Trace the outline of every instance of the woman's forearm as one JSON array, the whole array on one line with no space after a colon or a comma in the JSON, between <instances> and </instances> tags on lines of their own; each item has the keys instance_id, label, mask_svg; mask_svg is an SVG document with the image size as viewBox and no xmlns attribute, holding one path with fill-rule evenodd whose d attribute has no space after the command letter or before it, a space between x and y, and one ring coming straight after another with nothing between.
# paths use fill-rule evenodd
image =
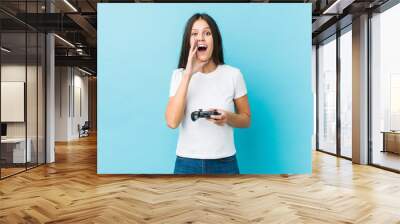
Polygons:
<instances>
[{"instance_id":1,"label":"woman's forearm","mask_svg":"<svg viewBox=\"0 0 400 224\"><path fill-rule=\"evenodd\" d=\"M227 112L227 124L228 124L233 127L238 128L246 128L250 126L250 117L249 115L245 113L241 113Z\"/></svg>"},{"instance_id":2,"label":"woman's forearm","mask_svg":"<svg viewBox=\"0 0 400 224\"><path fill-rule=\"evenodd\" d=\"M190 79L190 75L186 74L183 74L183 76L179 86L175 95L175 96L171 97L168 103L167 109L166 112L166 118L168 127L173 128L174 128L178 127L184 115L185 108L186 104L186 97L189 83Z\"/></svg>"}]
</instances>

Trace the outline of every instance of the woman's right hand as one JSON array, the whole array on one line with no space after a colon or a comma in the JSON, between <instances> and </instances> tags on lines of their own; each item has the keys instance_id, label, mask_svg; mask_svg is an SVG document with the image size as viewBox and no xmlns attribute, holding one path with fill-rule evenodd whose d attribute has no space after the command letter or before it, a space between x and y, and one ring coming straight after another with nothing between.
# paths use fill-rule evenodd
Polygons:
<instances>
[{"instance_id":1,"label":"woman's right hand","mask_svg":"<svg viewBox=\"0 0 400 224\"><path fill-rule=\"evenodd\" d=\"M198 59L196 54L197 50L197 40L194 40L193 44L192 44L190 49L189 52L185 73L190 76L195 73L201 71L204 65L207 64L208 61L203 62Z\"/></svg>"},{"instance_id":2,"label":"woman's right hand","mask_svg":"<svg viewBox=\"0 0 400 224\"><path fill-rule=\"evenodd\" d=\"M193 40L192 39L187 62L186 67L184 71L183 77L176 92L175 96L171 97L168 102L167 109L165 114L168 127L173 128L177 128L181 122L184 116L186 104L186 97L190 80L192 75L193 74L199 71L201 71L202 67L207 63L202 61L198 60L196 55L197 49L197 41Z\"/></svg>"}]
</instances>

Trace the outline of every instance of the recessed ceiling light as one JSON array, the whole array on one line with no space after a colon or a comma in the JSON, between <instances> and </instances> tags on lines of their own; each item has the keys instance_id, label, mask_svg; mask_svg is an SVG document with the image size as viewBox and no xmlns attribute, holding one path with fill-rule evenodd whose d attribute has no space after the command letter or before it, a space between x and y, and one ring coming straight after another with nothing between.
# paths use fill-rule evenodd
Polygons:
<instances>
[{"instance_id":1,"label":"recessed ceiling light","mask_svg":"<svg viewBox=\"0 0 400 224\"><path fill-rule=\"evenodd\" d=\"M354 2L356 0L337 0L327 8L322 14L342 14L344 9Z\"/></svg>"},{"instance_id":2,"label":"recessed ceiling light","mask_svg":"<svg viewBox=\"0 0 400 224\"><path fill-rule=\"evenodd\" d=\"M79 70L84 73L91 76L93 75L89 72L78 67L78 71Z\"/></svg>"},{"instance_id":3,"label":"recessed ceiling light","mask_svg":"<svg viewBox=\"0 0 400 224\"><path fill-rule=\"evenodd\" d=\"M60 36L56 34L53 35L65 43L73 48L75 48L75 45L74 45L70 42Z\"/></svg>"},{"instance_id":4,"label":"recessed ceiling light","mask_svg":"<svg viewBox=\"0 0 400 224\"><path fill-rule=\"evenodd\" d=\"M64 1L73 11L78 12L78 10L69 2L67 1L69 0L64 0Z\"/></svg>"},{"instance_id":5,"label":"recessed ceiling light","mask_svg":"<svg viewBox=\"0 0 400 224\"><path fill-rule=\"evenodd\" d=\"M1 51L3 51L7 53L10 53L12 51L4 47L1 47Z\"/></svg>"}]
</instances>

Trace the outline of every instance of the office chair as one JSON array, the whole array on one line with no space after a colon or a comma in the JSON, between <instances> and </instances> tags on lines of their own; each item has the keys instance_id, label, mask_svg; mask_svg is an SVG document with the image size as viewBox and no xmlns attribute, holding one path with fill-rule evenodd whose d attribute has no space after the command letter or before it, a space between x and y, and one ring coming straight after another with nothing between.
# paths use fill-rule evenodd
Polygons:
<instances>
[{"instance_id":1,"label":"office chair","mask_svg":"<svg viewBox=\"0 0 400 224\"><path fill-rule=\"evenodd\" d=\"M79 138L82 137L86 137L90 134L88 133L90 128L89 121L85 121L84 125L80 127L79 123L78 126L79 134Z\"/></svg>"}]
</instances>

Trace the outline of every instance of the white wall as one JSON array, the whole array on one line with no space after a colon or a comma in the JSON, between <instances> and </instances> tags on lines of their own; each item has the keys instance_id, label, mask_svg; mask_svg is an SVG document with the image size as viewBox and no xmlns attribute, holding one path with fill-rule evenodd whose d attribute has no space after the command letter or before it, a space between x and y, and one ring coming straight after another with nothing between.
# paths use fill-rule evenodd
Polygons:
<instances>
[{"instance_id":1,"label":"white wall","mask_svg":"<svg viewBox=\"0 0 400 224\"><path fill-rule=\"evenodd\" d=\"M56 125L55 138L56 141L67 141L79 138L78 128L78 124L83 125L88 119L88 77L86 76L76 68L68 67L56 67L55 100L55 120Z\"/></svg>"},{"instance_id":2,"label":"white wall","mask_svg":"<svg viewBox=\"0 0 400 224\"><path fill-rule=\"evenodd\" d=\"M23 65L13 64L10 64L6 65L2 65L1 68L1 81L5 82L10 81L15 81L26 82L25 77L26 73L26 69L25 64ZM7 137L25 137L25 123L23 122L10 122L12 123L7 123ZM28 71L32 70L32 66L28 66ZM7 108L2 108L0 109L4 110ZM29 75L32 72L28 72Z\"/></svg>"},{"instance_id":3,"label":"white wall","mask_svg":"<svg viewBox=\"0 0 400 224\"><path fill-rule=\"evenodd\" d=\"M84 77L80 75L84 73L79 73L79 75L75 75L74 78L74 94L75 94L74 98L75 102L74 103L72 125L72 132L71 134L75 137L79 137L78 129L77 128L78 124L83 125L85 121L88 121L88 77L86 76Z\"/></svg>"},{"instance_id":4,"label":"white wall","mask_svg":"<svg viewBox=\"0 0 400 224\"><path fill-rule=\"evenodd\" d=\"M25 82L7 82L1 81L1 108L5 108L1 110L1 122L24 122L25 118L24 117L25 88Z\"/></svg>"},{"instance_id":5,"label":"white wall","mask_svg":"<svg viewBox=\"0 0 400 224\"><path fill-rule=\"evenodd\" d=\"M69 68L65 67L56 67L55 70L55 141L68 141L68 131L69 127L68 122L69 111L68 110L69 106L68 102L69 98L68 94L70 81Z\"/></svg>"}]
</instances>

